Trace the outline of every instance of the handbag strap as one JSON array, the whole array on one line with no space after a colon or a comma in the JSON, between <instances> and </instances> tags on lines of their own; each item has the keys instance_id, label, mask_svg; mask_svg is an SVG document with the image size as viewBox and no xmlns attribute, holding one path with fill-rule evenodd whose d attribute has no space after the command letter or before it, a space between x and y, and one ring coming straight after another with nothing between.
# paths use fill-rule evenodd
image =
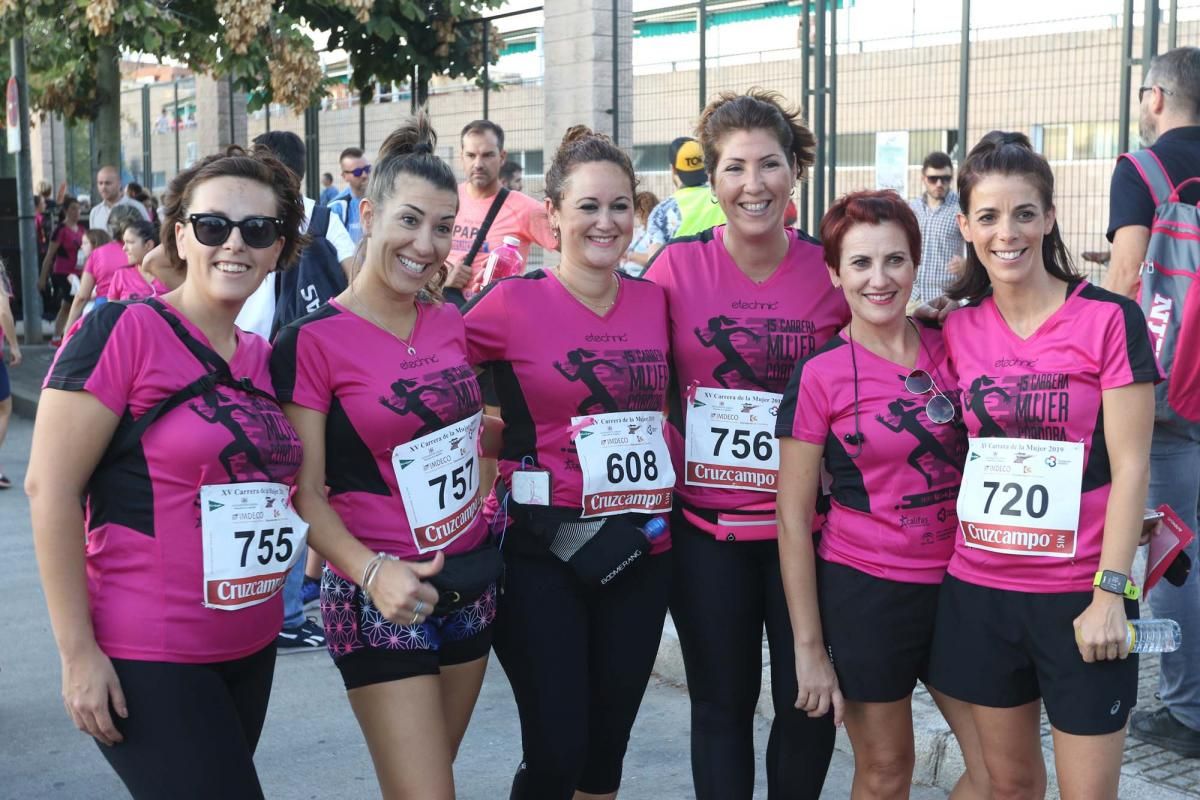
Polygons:
<instances>
[{"instance_id":1,"label":"handbag strap","mask_svg":"<svg viewBox=\"0 0 1200 800\"><path fill-rule=\"evenodd\" d=\"M471 266L483 243L501 207L504 203L510 190L502 186L489 208L472 244L463 260L464 266Z\"/></svg>"}]
</instances>

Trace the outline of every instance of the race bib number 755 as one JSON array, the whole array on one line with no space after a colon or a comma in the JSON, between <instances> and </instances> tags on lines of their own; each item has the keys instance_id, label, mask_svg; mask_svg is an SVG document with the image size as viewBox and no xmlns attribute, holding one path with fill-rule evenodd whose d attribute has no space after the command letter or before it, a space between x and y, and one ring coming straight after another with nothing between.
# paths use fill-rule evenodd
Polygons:
<instances>
[{"instance_id":1,"label":"race bib number 755","mask_svg":"<svg viewBox=\"0 0 1200 800\"><path fill-rule=\"evenodd\" d=\"M202 538L204 570L204 605L210 608L230 611L255 605L266 601L281 589L289 570L298 559L305 543L308 526L289 506L289 488L283 484L263 482L201 486L200 493Z\"/></svg>"}]
</instances>

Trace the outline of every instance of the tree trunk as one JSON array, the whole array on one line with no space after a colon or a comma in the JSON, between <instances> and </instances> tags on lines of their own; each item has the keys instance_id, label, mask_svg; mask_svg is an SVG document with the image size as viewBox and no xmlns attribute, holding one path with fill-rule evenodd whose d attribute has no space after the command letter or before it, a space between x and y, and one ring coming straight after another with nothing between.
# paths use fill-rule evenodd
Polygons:
<instances>
[{"instance_id":1,"label":"tree trunk","mask_svg":"<svg viewBox=\"0 0 1200 800\"><path fill-rule=\"evenodd\" d=\"M97 49L97 66L96 70L98 106L94 129L94 142L92 170L92 180L101 166L110 165L117 167L119 171L124 172L121 156L120 125L120 105L121 99L119 50L113 43L101 43Z\"/></svg>"}]
</instances>

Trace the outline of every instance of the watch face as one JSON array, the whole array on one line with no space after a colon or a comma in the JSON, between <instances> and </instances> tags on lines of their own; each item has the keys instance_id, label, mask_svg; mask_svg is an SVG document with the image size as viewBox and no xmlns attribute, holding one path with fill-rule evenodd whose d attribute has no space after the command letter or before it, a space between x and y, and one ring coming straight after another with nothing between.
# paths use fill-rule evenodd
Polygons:
<instances>
[{"instance_id":1,"label":"watch face","mask_svg":"<svg viewBox=\"0 0 1200 800\"><path fill-rule=\"evenodd\" d=\"M1101 580L1101 588L1107 591L1115 593L1123 594L1125 589L1126 579L1117 573L1105 571Z\"/></svg>"}]
</instances>

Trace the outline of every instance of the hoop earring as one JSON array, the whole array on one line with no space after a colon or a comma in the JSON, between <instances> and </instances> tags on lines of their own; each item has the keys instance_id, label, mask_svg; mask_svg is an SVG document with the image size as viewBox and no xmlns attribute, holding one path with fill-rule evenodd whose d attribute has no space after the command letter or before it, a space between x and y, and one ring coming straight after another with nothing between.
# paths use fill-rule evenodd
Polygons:
<instances>
[{"instance_id":1,"label":"hoop earring","mask_svg":"<svg viewBox=\"0 0 1200 800\"><path fill-rule=\"evenodd\" d=\"M789 193L789 197L794 198L795 196L795 188L794 184Z\"/></svg>"},{"instance_id":2,"label":"hoop earring","mask_svg":"<svg viewBox=\"0 0 1200 800\"><path fill-rule=\"evenodd\" d=\"M710 203L714 204L715 205L719 203L719 201L715 194L710 193Z\"/></svg>"}]
</instances>

